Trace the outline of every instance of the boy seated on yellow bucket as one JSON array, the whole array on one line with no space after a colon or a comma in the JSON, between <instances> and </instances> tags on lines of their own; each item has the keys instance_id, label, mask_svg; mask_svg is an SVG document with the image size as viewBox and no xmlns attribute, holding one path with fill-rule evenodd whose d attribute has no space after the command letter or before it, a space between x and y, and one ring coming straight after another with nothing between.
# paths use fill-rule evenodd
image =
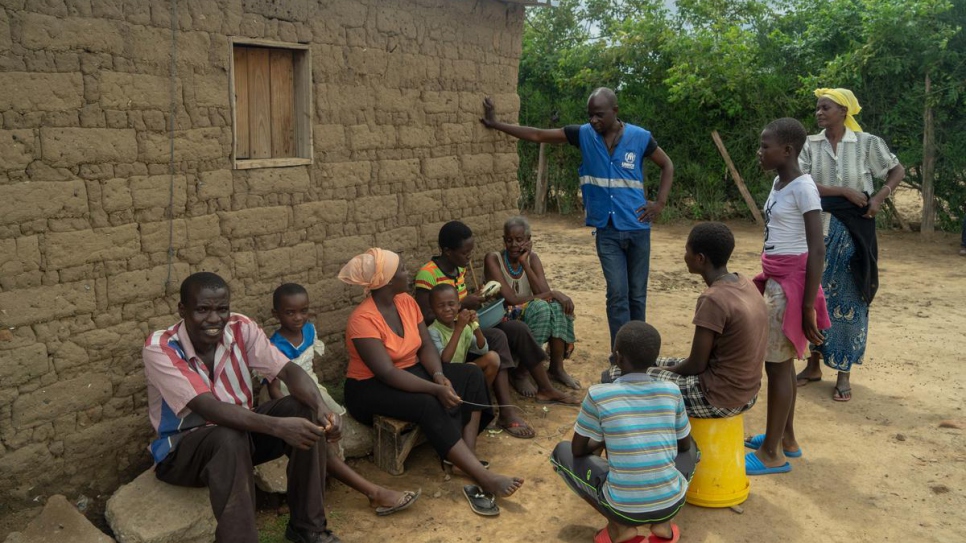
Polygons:
<instances>
[{"instance_id":1,"label":"boy seated on yellow bucket","mask_svg":"<svg viewBox=\"0 0 966 543\"><path fill-rule=\"evenodd\" d=\"M701 275L707 287L698 299L692 322L695 328L690 355L686 358L660 357L647 374L654 378L673 382L679 386L689 418L723 418L737 415L749 409L755 404L760 387L767 343L768 312L762 296L750 279L726 269L735 245L734 236L725 224L707 221L693 227L686 242L684 260L690 273ZM615 365L602 375L602 382L610 382L621 374Z\"/></svg>"},{"instance_id":2,"label":"boy seated on yellow bucket","mask_svg":"<svg viewBox=\"0 0 966 543\"><path fill-rule=\"evenodd\" d=\"M690 434L690 424L680 392L673 383L652 378L647 374L659 356L661 337L654 327L642 321L630 321L620 328L615 338L613 360L623 373L614 383L592 385L582 403L575 425L572 441L558 443L550 458L555 470L572 490L608 520L608 525L597 533L594 543L671 543L680 540L679 528L670 522L684 505L686 492L697 462L697 448ZM649 526L650 535L638 535L638 527ZM606 460L599 455L607 451Z\"/></svg>"}]
</instances>

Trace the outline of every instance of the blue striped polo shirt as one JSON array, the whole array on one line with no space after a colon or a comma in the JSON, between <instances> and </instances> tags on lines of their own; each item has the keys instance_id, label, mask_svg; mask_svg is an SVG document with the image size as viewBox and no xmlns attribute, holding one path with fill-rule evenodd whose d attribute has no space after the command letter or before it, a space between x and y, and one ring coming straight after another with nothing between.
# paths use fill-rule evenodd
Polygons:
<instances>
[{"instance_id":1,"label":"blue striped polo shirt","mask_svg":"<svg viewBox=\"0 0 966 543\"><path fill-rule=\"evenodd\" d=\"M691 431L679 387L672 382L656 380L641 372L620 376L614 383L591 386L583 402L575 426L575 432L590 439L605 442L609 471L603 489L604 497L615 510L628 513L643 513L660 510L672 506L684 497L687 489L687 479L675 468L675 458L678 452L678 440L686 438Z\"/></svg>"}]
</instances>

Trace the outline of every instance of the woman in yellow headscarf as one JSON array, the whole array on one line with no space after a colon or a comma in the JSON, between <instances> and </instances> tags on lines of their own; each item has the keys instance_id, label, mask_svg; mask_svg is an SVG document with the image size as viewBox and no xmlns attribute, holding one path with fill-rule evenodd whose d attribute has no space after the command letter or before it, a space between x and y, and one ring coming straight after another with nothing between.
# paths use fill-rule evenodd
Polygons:
<instances>
[{"instance_id":1,"label":"woman in yellow headscarf","mask_svg":"<svg viewBox=\"0 0 966 543\"><path fill-rule=\"evenodd\" d=\"M437 349L430 337L419 307L410 293L410 274L396 253L375 248L350 260L339 273L339 278L348 284L362 286L369 295L349 316L345 336L349 361L345 385L345 402L348 412L360 422L371 426L375 415L392 417L418 424L441 459L449 461L475 480L480 487L463 488L475 511L485 515L498 512L492 496L509 496L521 486L524 480L488 471L474 453L477 436L493 418L487 386L481 369L473 364L442 363Z\"/></svg>"},{"instance_id":2,"label":"woman in yellow headscarf","mask_svg":"<svg viewBox=\"0 0 966 543\"><path fill-rule=\"evenodd\" d=\"M816 347L809 359L807 368L798 374L798 385L802 386L821 379L821 359L829 368L839 371L832 398L837 401L851 400L850 373L853 364L861 364L866 349L869 306L877 289L877 249L874 218L886 198L890 197L904 176L904 169L882 138L864 132L854 117L862 109L853 93L845 88L821 88L814 91L817 98L815 114L821 132L808 137L799 159L803 173L812 175L823 201L823 227L825 235L826 259L822 282L832 323L823 345ZM885 180L876 190L873 177Z\"/></svg>"}]
</instances>

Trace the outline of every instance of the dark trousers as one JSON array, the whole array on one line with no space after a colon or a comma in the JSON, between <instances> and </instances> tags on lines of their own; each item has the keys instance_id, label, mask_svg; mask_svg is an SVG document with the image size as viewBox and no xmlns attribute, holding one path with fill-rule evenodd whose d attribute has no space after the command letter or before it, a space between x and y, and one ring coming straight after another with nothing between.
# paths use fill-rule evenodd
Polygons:
<instances>
[{"instance_id":1,"label":"dark trousers","mask_svg":"<svg viewBox=\"0 0 966 543\"><path fill-rule=\"evenodd\" d=\"M674 517L685 503L684 497L674 504L661 510L642 513L621 512L615 509L607 500L602 490L609 471L608 461L600 456L592 455L577 458L573 457L570 441L562 441L556 446L551 456L551 461L555 470L575 493L590 504L607 519L623 525L636 526L666 522ZM691 445L688 451L678 453L675 460L675 467L690 482L698 460L698 450L695 442L691 438Z\"/></svg>"},{"instance_id":2,"label":"dark trousers","mask_svg":"<svg viewBox=\"0 0 966 543\"><path fill-rule=\"evenodd\" d=\"M408 392L391 387L375 377L363 380L347 379L345 383L345 401L348 412L358 421L370 426L375 415L386 416L418 424L441 459L445 459L449 451L462 437L462 431L474 411L482 411L478 432L482 431L494 417L483 373L477 365L466 363L442 363L442 370L446 378L450 380L454 390L466 403L451 409L445 408L436 397L430 394ZM404 370L424 380L432 380L420 363Z\"/></svg>"},{"instance_id":3,"label":"dark trousers","mask_svg":"<svg viewBox=\"0 0 966 543\"><path fill-rule=\"evenodd\" d=\"M517 359L523 367L528 369L546 360L548 356L543 348L535 340L529 328L524 322L516 320L500 322L495 329L505 333L508 352ZM517 365L506 366L502 363L504 355L501 351L501 369L505 367L514 367Z\"/></svg>"},{"instance_id":4,"label":"dark trousers","mask_svg":"<svg viewBox=\"0 0 966 543\"><path fill-rule=\"evenodd\" d=\"M174 485L192 487L208 487L211 505L217 522L216 541L220 543L258 543L258 536L255 521L255 489L253 477L253 466L278 458L284 454L289 455L287 499L291 512L290 524L297 529L310 532L322 532L327 528L323 506L326 469L326 447L323 439L307 450L293 449L282 440L268 435L242 431L220 426L208 426L190 432L180 440L176 447L155 469L158 480ZM255 412L272 417L300 417L316 422L317 414L290 395L258 406Z\"/></svg>"}]
</instances>

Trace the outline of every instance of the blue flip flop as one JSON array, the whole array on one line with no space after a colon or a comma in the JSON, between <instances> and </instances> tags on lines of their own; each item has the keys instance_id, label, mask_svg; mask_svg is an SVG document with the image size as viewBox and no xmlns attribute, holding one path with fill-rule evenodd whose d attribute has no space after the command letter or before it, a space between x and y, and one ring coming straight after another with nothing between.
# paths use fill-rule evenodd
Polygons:
<instances>
[{"instance_id":1,"label":"blue flip flop","mask_svg":"<svg viewBox=\"0 0 966 543\"><path fill-rule=\"evenodd\" d=\"M783 473L791 472L792 467L789 462L785 462L782 466L774 467L768 467L764 465L754 452L746 453L745 459L746 469L746 474L750 476L759 475L765 475Z\"/></svg>"},{"instance_id":2,"label":"blue flip flop","mask_svg":"<svg viewBox=\"0 0 966 543\"><path fill-rule=\"evenodd\" d=\"M749 449L758 450L762 445L765 438L765 434L758 434L749 439L744 442L744 446ZM796 451L783 450L784 455L789 458L800 458L803 454L801 448Z\"/></svg>"}]
</instances>

